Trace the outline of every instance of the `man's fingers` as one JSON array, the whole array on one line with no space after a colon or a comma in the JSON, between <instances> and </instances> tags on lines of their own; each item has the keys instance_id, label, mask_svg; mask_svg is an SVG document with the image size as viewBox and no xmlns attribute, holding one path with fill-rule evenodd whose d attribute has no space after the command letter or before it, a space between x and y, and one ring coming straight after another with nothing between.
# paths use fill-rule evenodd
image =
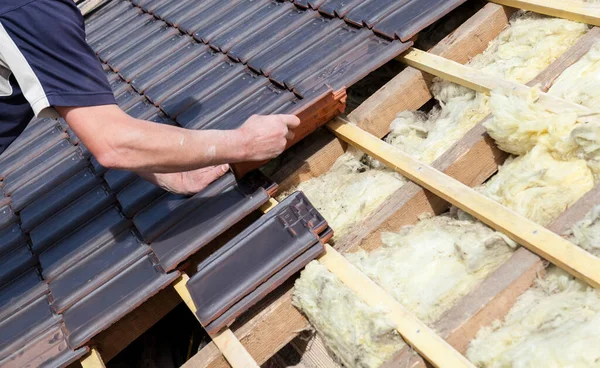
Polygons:
<instances>
[{"instance_id":1,"label":"man's fingers","mask_svg":"<svg viewBox=\"0 0 600 368\"><path fill-rule=\"evenodd\" d=\"M295 135L293 131L289 130L288 131L286 135L286 138L288 141L294 139Z\"/></svg>"},{"instance_id":2,"label":"man's fingers","mask_svg":"<svg viewBox=\"0 0 600 368\"><path fill-rule=\"evenodd\" d=\"M300 124L300 120L297 116L293 115L278 115L278 118L290 128L292 129L298 127Z\"/></svg>"}]
</instances>

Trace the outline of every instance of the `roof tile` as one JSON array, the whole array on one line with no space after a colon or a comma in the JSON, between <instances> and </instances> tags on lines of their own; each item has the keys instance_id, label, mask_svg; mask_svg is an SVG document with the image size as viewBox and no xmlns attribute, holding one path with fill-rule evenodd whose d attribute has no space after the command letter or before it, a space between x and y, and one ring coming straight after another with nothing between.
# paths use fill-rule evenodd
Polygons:
<instances>
[{"instance_id":1,"label":"roof tile","mask_svg":"<svg viewBox=\"0 0 600 368\"><path fill-rule=\"evenodd\" d=\"M44 251L40 254L39 258L42 269L42 275L46 281L51 281L86 257L89 254L106 244L112 241L122 232L130 228L130 221L127 221L115 207L111 207L102 212L69 235Z\"/></svg>"},{"instance_id":2,"label":"roof tile","mask_svg":"<svg viewBox=\"0 0 600 368\"><path fill-rule=\"evenodd\" d=\"M38 226L31 230L30 235L32 242L32 249L39 254L48 247L66 236L114 202L114 197L107 192L102 186L97 186L49 218Z\"/></svg>"},{"instance_id":3,"label":"roof tile","mask_svg":"<svg viewBox=\"0 0 600 368\"><path fill-rule=\"evenodd\" d=\"M24 231L28 232L79 197L100 183L100 178L94 175L89 168L85 168L66 180L48 192L40 196L20 212L21 224Z\"/></svg>"}]
</instances>

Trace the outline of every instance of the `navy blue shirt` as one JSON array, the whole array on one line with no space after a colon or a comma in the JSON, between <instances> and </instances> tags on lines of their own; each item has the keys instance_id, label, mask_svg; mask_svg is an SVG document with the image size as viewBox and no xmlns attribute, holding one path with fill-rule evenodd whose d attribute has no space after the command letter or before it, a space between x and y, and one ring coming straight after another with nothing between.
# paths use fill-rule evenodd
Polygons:
<instances>
[{"instance_id":1,"label":"navy blue shirt","mask_svg":"<svg viewBox=\"0 0 600 368\"><path fill-rule=\"evenodd\" d=\"M0 0L0 153L4 151L24 129L33 116L51 116L55 114L52 106L91 106L115 104L115 100L100 63L95 54L86 42L84 20L78 8L72 0Z\"/></svg>"}]
</instances>

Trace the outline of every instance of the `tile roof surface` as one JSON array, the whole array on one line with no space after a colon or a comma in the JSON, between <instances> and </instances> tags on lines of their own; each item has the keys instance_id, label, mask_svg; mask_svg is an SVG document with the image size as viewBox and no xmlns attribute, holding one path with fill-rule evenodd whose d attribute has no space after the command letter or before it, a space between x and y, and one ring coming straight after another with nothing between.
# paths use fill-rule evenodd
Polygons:
<instances>
[{"instance_id":1,"label":"tile roof surface","mask_svg":"<svg viewBox=\"0 0 600 368\"><path fill-rule=\"evenodd\" d=\"M187 197L169 194L129 172L103 169L63 120L34 119L23 133L0 157L0 367L65 366L86 354L88 341L180 276L176 266L269 199L277 185L256 172L238 181L229 173L195 196ZM410 47L412 36L465 0L329 0L301 1L239 0L113 0L86 19L87 38L100 59L119 106L136 118L193 129L230 129L238 127L252 114L295 113L313 105L325 92L342 90ZM297 193L202 263L189 285L199 307L199 316L212 331L226 325L322 252L322 244L332 233L303 195ZM235 288L218 290L211 269L222 270L246 281ZM253 239L263 253L247 267L235 268L241 257L255 254L247 250ZM204 308L200 296L209 295L219 301L218 307ZM317 126L304 127L308 133Z\"/></svg>"}]
</instances>

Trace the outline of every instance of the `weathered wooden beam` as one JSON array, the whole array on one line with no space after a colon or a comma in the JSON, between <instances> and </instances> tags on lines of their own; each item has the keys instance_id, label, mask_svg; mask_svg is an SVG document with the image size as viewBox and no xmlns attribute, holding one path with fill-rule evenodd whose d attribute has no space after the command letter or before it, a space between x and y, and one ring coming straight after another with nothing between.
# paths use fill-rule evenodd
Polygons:
<instances>
[{"instance_id":1,"label":"weathered wooden beam","mask_svg":"<svg viewBox=\"0 0 600 368\"><path fill-rule=\"evenodd\" d=\"M556 0L489 0L498 4L531 11L547 15L571 20L597 26L600 26L600 6L595 4L588 3L581 0L566 1Z\"/></svg>"}]
</instances>

